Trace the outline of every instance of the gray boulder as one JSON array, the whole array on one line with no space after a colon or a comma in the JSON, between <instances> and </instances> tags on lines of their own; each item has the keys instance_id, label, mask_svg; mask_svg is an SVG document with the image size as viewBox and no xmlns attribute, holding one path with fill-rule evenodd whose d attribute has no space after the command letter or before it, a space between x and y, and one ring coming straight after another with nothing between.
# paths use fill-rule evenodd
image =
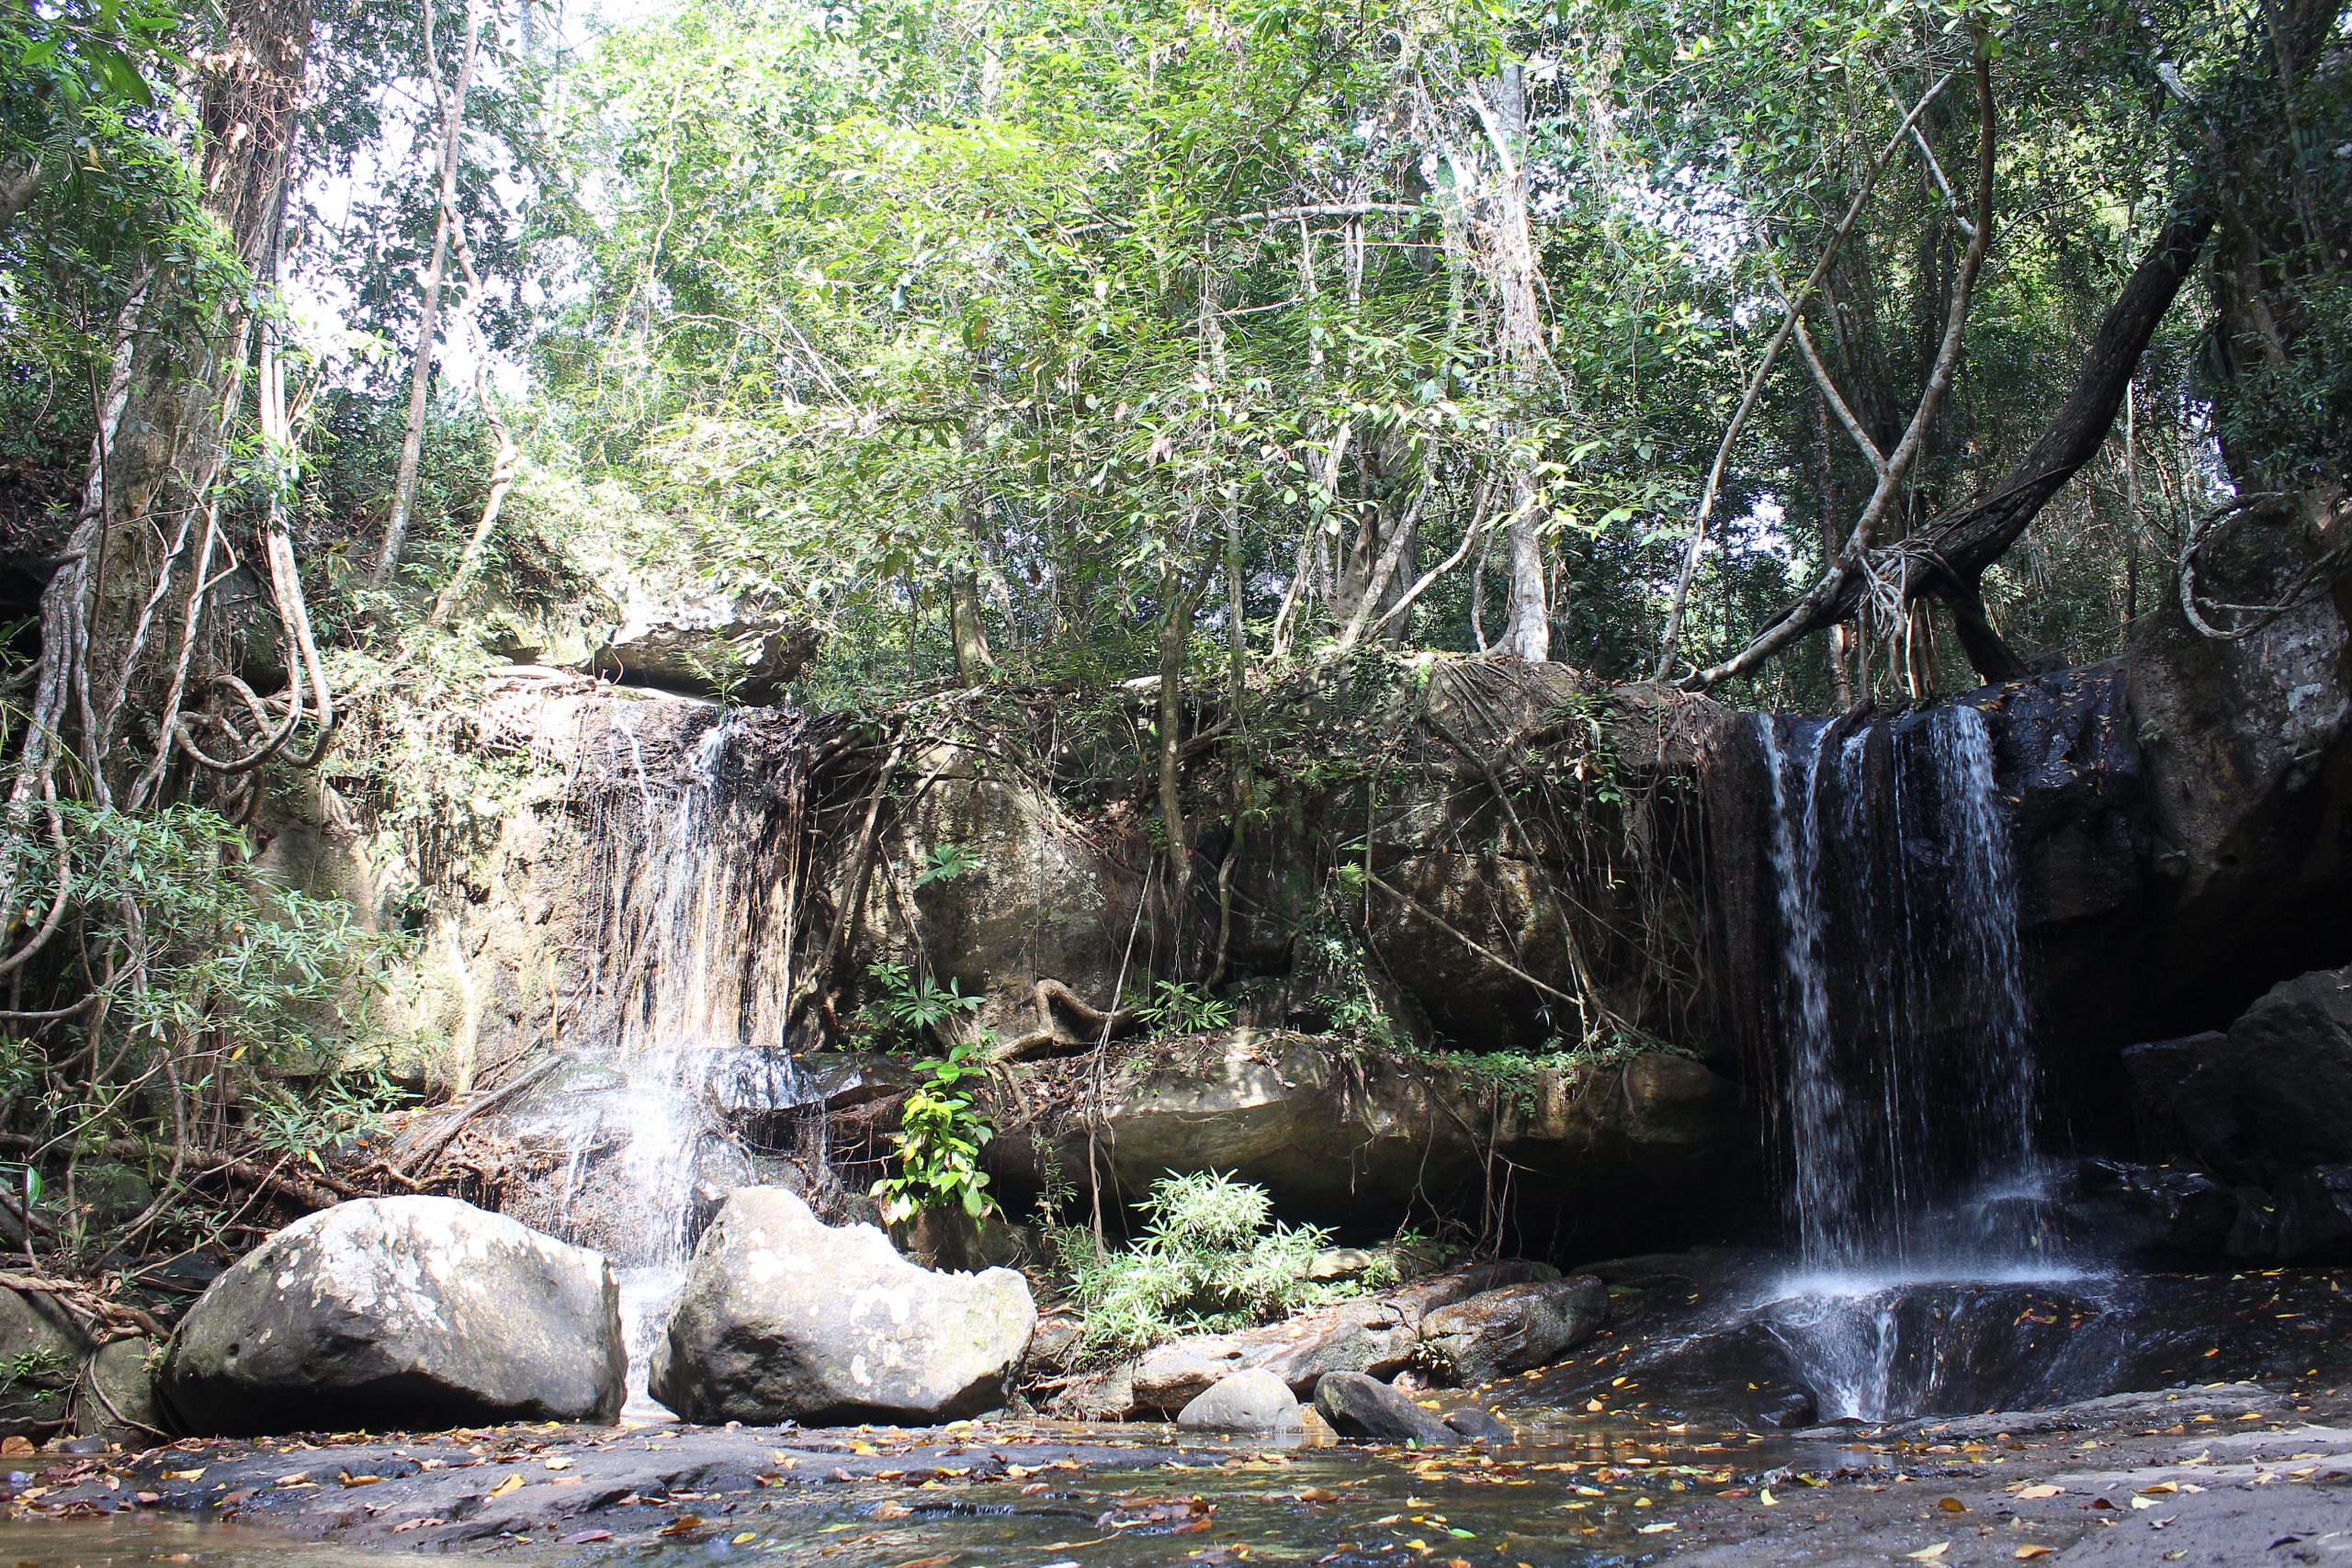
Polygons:
<instances>
[{"instance_id":1,"label":"gray boulder","mask_svg":"<svg viewBox=\"0 0 2352 1568\"><path fill-rule=\"evenodd\" d=\"M1187 1404L1177 1417L1177 1425L1184 1429L1265 1436L1296 1436L1304 1430L1298 1404L1288 1384L1270 1372L1251 1369L1225 1378Z\"/></svg>"},{"instance_id":2,"label":"gray boulder","mask_svg":"<svg viewBox=\"0 0 2352 1568\"><path fill-rule=\"evenodd\" d=\"M611 1420L622 1405L626 1365L615 1280L604 1257L451 1198L411 1196L356 1201L323 1210L281 1230L214 1281L178 1327L158 1378L159 1401L175 1424L190 1434L241 1436L308 1430L424 1429L526 1419Z\"/></svg>"},{"instance_id":3,"label":"gray boulder","mask_svg":"<svg viewBox=\"0 0 2352 1568\"><path fill-rule=\"evenodd\" d=\"M978 1274L937 1273L907 1261L873 1225L826 1226L796 1194L780 1188L744 1188L732 1193L699 1245L666 1336L655 1351L649 1391L683 1418L706 1422L837 1424L865 1420L926 1422L974 1416L1001 1403L1006 1378L1029 1344L1037 1316L1026 1281L1012 1270L995 1267Z\"/></svg>"},{"instance_id":4,"label":"gray boulder","mask_svg":"<svg viewBox=\"0 0 2352 1568\"><path fill-rule=\"evenodd\" d=\"M2274 986L2226 1031L2132 1046L2123 1053L2143 1144L2160 1156L2192 1159L2233 1182L2269 1186L2310 1166L2352 1163L2352 969L2310 973Z\"/></svg>"},{"instance_id":5,"label":"gray boulder","mask_svg":"<svg viewBox=\"0 0 2352 1568\"><path fill-rule=\"evenodd\" d=\"M1508 1285L1432 1311L1421 1321L1420 1331L1426 1355L1448 1367L1464 1383L1480 1383L1552 1363L1568 1349L1590 1337L1607 1319L1607 1285L1595 1276L1580 1275L1559 1280Z\"/></svg>"},{"instance_id":6,"label":"gray boulder","mask_svg":"<svg viewBox=\"0 0 2352 1568\"><path fill-rule=\"evenodd\" d=\"M1421 1407L1395 1388L1365 1374L1332 1371L1319 1380L1315 1392L1315 1408L1340 1437L1381 1443L1411 1443L1425 1448L1453 1446L1463 1438L1436 1414Z\"/></svg>"}]
</instances>

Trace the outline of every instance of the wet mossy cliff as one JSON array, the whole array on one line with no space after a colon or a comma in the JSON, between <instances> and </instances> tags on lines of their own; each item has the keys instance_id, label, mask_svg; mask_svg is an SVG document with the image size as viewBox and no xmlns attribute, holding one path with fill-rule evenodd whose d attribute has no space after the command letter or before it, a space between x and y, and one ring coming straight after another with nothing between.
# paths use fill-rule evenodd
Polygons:
<instances>
[{"instance_id":1,"label":"wet mossy cliff","mask_svg":"<svg viewBox=\"0 0 2352 1568\"><path fill-rule=\"evenodd\" d=\"M1657 686L1608 686L1565 666L1381 656L1251 693L1238 713L1221 688L1187 694L1170 823L1148 683L1094 693L1012 688L946 694L869 716L741 711L729 787L763 793L768 910L752 942L790 948L789 991L741 1041L748 1069L726 1108L746 1169L851 1207L881 1167L913 1059L949 1038L974 1041L990 1056L989 1162L1006 1209L1135 1197L1164 1169L1226 1169L1268 1186L1283 1213L1363 1235L1447 1226L1563 1258L1769 1230L1782 932L1770 858L1772 784L1755 716ZM2125 1048L2222 1028L2276 983L2352 960L2345 808L2352 789L2344 617L2322 599L2233 642L2154 620L2124 658L1961 696L1984 715L2010 835L2029 988L2049 1088L2049 1145L2119 1158L2197 1156L2134 1096ZM323 785L276 824L277 863L411 933L411 968L375 1047L409 1077L486 1095L594 1039L613 965L590 960L623 886L613 801L654 801L722 711L695 698L520 668L491 672L463 742L511 760L514 798L433 856ZM1883 708L1838 716L1831 734L1870 763L1934 716ZM1890 763L1887 804L1862 830L1911 833ZM528 1148L490 1185L529 1187ZM1966 1022L1921 1016L1923 1040ZM797 1068L772 1072L781 1035Z\"/></svg>"}]
</instances>

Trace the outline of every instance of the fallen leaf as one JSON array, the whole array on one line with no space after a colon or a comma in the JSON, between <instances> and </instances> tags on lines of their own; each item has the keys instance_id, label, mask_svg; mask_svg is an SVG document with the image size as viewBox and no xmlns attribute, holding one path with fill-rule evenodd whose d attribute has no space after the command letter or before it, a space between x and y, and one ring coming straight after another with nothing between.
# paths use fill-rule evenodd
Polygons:
<instances>
[{"instance_id":1,"label":"fallen leaf","mask_svg":"<svg viewBox=\"0 0 2352 1568\"><path fill-rule=\"evenodd\" d=\"M572 1467L574 1461L569 1456L556 1456L544 1461L544 1468L550 1471L560 1472Z\"/></svg>"},{"instance_id":2,"label":"fallen leaf","mask_svg":"<svg viewBox=\"0 0 2352 1568\"><path fill-rule=\"evenodd\" d=\"M2016 1548L2015 1557L2021 1560L2032 1560L2052 1553L2056 1549L2047 1545L2027 1544Z\"/></svg>"},{"instance_id":3,"label":"fallen leaf","mask_svg":"<svg viewBox=\"0 0 2352 1568\"><path fill-rule=\"evenodd\" d=\"M447 1522L440 1517L420 1517L408 1520L392 1527L390 1533L402 1533L416 1529L439 1526Z\"/></svg>"},{"instance_id":4,"label":"fallen leaf","mask_svg":"<svg viewBox=\"0 0 2352 1568\"><path fill-rule=\"evenodd\" d=\"M2065 1489L2061 1485L2044 1483L2026 1486L2018 1490L2015 1495L2021 1500L2038 1500L2060 1495Z\"/></svg>"},{"instance_id":5,"label":"fallen leaf","mask_svg":"<svg viewBox=\"0 0 2352 1568\"><path fill-rule=\"evenodd\" d=\"M876 1505L869 1517L878 1520L896 1520L910 1517L913 1511L910 1506L894 1502L886 1501Z\"/></svg>"},{"instance_id":6,"label":"fallen leaf","mask_svg":"<svg viewBox=\"0 0 2352 1568\"><path fill-rule=\"evenodd\" d=\"M526 1483L521 1473L511 1473L487 1493L488 1499L495 1499L504 1497L520 1489Z\"/></svg>"},{"instance_id":7,"label":"fallen leaf","mask_svg":"<svg viewBox=\"0 0 2352 1568\"><path fill-rule=\"evenodd\" d=\"M578 1532L562 1538L562 1544L577 1545L612 1540L612 1531L602 1529L594 1529Z\"/></svg>"},{"instance_id":8,"label":"fallen leaf","mask_svg":"<svg viewBox=\"0 0 2352 1568\"><path fill-rule=\"evenodd\" d=\"M1760 1491L1758 1497L1759 1503L1765 1506L1773 1506L1778 1505L1769 1486Z\"/></svg>"},{"instance_id":9,"label":"fallen leaf","mask_svg":"<svg viewBox=\"0 0 2352 1568\"><path fill-rule=\"evenodd\" d=\"M1924 1562L1933 1562L1941 1558L1950 1550L1950 1543L1946 1541L1936 1543L1921 1550L1905 1554L1908 1559Z\"/></svg>"},{"instance_id":10,"label":"fallen leaf","mask_svg":"<svg viewBox=\"0 0 2352 1568\"><path fill-rule=\"evenodd\" d=\"M2153 1496L2177 1494L2179 1490L2178 1483L2168 1481L2153 1484L2141 1490L2140 1495Z\"/></svg>"},{"instance_id":11,"label":"fallen leaf","mask_svg":"<svg viewBox=\"0 0 2352 1568\"><path fill-rule=\"evenodd\" d=\"M678 1517L658 1533L663 1536L675 1536L686 1534L702 1528L704 1521L696 1515L685 1514Z\"/></svg>"},{"instance_id":12,"label":"fallen leaf","mask_svg":"<svg viewBox=\"0 0 2352 1568\"><path fill-rule=\"evenodd\" d=\"M732 1538L729 1544L741 1546L757 1539L755 1531L743 1531Z\"/></svg>"},{"instance_id":13,"label":"fallen leaf","mask_svg":"<svg viewBox=\"0 0 2352 1568\"><path fill-rule=\"evenodd\" d=\"M1968 1511L1965 1504L1956 1496L1946 1496L1939 1500L1937 1506L1941 1510L1948 1513L1963 1513Z\"/></svg>"},{"instance_id":14,"label":"fallen leaf","mask_svg":"<svg viewBox=\"0 0 2352 1568\"><path fill-rule=\"evenodd\" d=\"M21 1435L12 1435L0 1441L0 1457L13 1458L32 1456L38 1451L36 1446Z\"/></svg>"}]
</instances>

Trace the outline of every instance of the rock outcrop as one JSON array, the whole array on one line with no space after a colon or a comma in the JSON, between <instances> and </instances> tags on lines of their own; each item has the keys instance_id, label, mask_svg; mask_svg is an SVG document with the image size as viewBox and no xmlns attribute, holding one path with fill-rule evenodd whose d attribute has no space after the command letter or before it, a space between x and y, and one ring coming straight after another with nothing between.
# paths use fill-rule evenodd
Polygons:
<instances>
[{"instance_id":1,"label":"rock outcrop","mask_svg":"<svg viewBox=\"0 0 2352 1568\"><path fill-rule=\"evenodd\" d=\"M654 1354L650 1386L652 1395L688 1421L821 1425L863 1420L922 1422L974 1416L1001 1403L1007 1376L1027 1348L1037 1317L1027 1283L1012 1270L993 1268L977 1275L934 1273L908 1262L873 1225L826 1226L792 1191L755 1187L733 1191L699 1244L667 1334Z\"/></svg>"},{"instance_id":2,"label":"rock outcrop","mask_svg":"<svg viewBox=\"0 0 2352 1568\"><path fill-rule=\"evenodd\" d=\"M2310 973L2273 987L2225 1031L2132 1047L2125 1055L2145 1148L2156 1156L2190 1158L2232 1181L2267 1186L2311 1166L2352 1163L2352 969Z\"/></svg>"},{"instance_id":3,"label":"rock outcrop","mask_svg":"<svg viewBox=\"0 0 2352 1568\"><path fill-rule=\"evenodd\" d=\"M1482 1077L1451 1063L1366 1051L1332 1037L1239 1028L1116 1053L1099 1084L1101 1122L1091 1148L1085 1126L1049 1109L1071 1104L1095 1069L1084 1062L1040 1062L1008 1068L991 1089L999 1133L986 1157L1015 1190L1039 1183L1047 1167L1080 1176L1099 1163L1125 1192L1138 1193L1166 1171L1223 1171L1266 1188L1286 1216L1362 1225L1396 1224L1418 1201L1441 1207L1476 1203L1492 1172L1510 1171L1522 1228L1587 1249L1625 1239L1724 1226L1736 1214L1758 1149L1736 1086L1699 1060L1673 1052L1647 1052L1620 1064L1577 1066L1531 1062L1519 1071Z\"/></svg>"},{"instance_id":4,"label":"rock outcrop","mask_svg":"<svg viewBox=\"0 0 2352 1568\"><path fill-rule=\"evenodd\" d=\"M626 1367L614 1278L604 1258L451 1198L416 1196L354 1201L312 1214L278 1232L213 1282L178 1326L157 1381L161 1403L175 1426L188 1434L241 1436L309 1430L425 1429L512 1420L610 1420L622 1404Z\"/></svg>"},{"instance_id":5,"label":"rock outcrop","mask_svg":"<svg viewBox=\"0 0 2352 1568\"><path fill-rule=\"evenodd\" d=\"M1503 1287L1430 1312L1419 1324L1425 1356L1464 1383L1480 1383L1548 1365L1598 1331L1607 1318L1607 1285L1591 1275L1577 1276Z\"/></svg>"},{"instance_id":6,"label":"rock outcrop","mask_svg":"<svg viewBox=\"0 0 2352 1568\"><path fill-rule=\"evenodd\" d=\"M760 614L723 599L684 605L637 608L587 660L588 671L613 681L702 697L725 697L762 705L774 702L815 654L819 641L812 628L782 616Z\"/></svg>"}]
</instances>

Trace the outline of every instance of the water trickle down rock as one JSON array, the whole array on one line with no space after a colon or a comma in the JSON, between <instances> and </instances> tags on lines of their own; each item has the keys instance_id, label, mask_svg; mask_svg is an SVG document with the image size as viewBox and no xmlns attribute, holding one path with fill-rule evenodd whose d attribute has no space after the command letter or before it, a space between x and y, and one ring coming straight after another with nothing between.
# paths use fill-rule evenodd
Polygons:
<instances>
[{"instance_id":1,"label":"water trickle down rock","mask_svg":"<svg viewBox=\"0 0 2352 1568\"><path fill-rule=\"evenodd\" d=\"M756 1178L721 1132L725 1116L792 1106L805 1097L784 1033L791 987L805 792L794 720L786 716L681 709L650 727L624 708L589 753L588 975L574 1066L537 1103L529 1118L566 1153L545 1203L549 1227L613 1258L620 1282L633 1398L642 1396L648 1359L678 1291L700 1226L729 1190Z\"/></svg>"}]
</instances>

